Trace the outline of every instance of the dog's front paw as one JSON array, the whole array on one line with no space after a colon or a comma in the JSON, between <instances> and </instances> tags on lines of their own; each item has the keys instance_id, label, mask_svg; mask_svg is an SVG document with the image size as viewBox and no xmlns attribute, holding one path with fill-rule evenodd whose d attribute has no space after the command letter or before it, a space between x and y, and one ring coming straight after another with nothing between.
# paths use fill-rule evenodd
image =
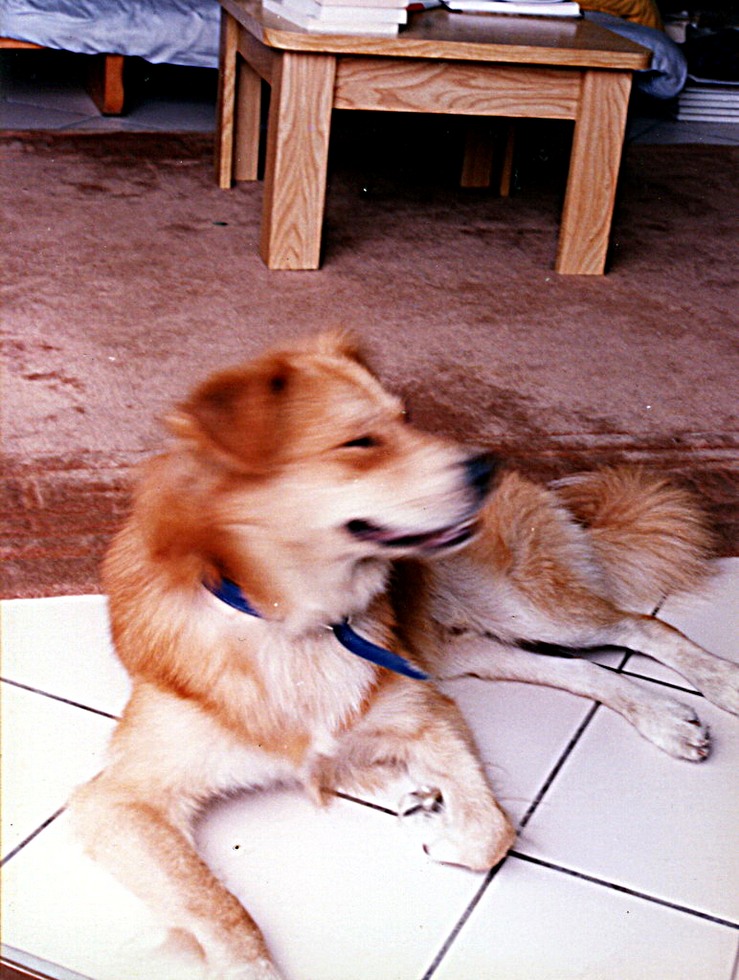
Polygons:
<instances>
[{"instance_id":1,"label":"dog's front paw","mask_svg":"<svg viewBox=\"0 0 739 980\"><path fill-rule=\"evenodd\" d=\"M486 871L498 864L503 859L515 842L516 832L504 814L499 811L492 814L487 826L474 828L468 826L461 828L446 826L438 836L424 844L424 851L433 860L440 863L465 867L477 871Z\"/></svg>"},{"instance_id":2,"label":"dog's front paw","mask_svg":"<svg viewBox=\"0 0 739 980\"><path fill-rule=\"evenodd\" d=\"M501 839L497 839L491 843L479 843L461 839L456 839L450 834L446 834L429 843L424 845L424 852L435 862L447 865L457 866L480 872L486 871L498 864L505 857L513 842L507 834Z\"/></svg>"},{"instance_id":3,"label":"dog's front paw","mask_svg":"<svg viewBox=\"0 0 739 980\"><path fill-rule=\"evenodd\" d=\"M515 830L503 812L494 805L489 808L481 808L464 816L450 812L439 790L435 787L420 789L404 797L399 808L399 815L404 825L412 827L420 836L425 853L436 862L464 867L478 871L487 870L501 861L515 841Z\"/></svg>"},{"instance_id":4,"label":"dog's front paw","mask_svg":"<svg viewBox=\"0 0 739 980\"><path fill-rule=\"evenodd\" d=\"M398 807L398 816L405 826L415 825L424 826L428 820L441 820L444 810L444 804L441 792L437 787L420 787L416 790L403 795Z\"/></svg>"}]
</instances>

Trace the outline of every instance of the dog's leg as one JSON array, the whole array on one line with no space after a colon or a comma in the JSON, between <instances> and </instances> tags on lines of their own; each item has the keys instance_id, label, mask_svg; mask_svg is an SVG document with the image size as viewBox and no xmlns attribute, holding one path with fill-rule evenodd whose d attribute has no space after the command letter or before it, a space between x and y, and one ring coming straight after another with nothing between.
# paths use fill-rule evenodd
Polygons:
<instances>
[{"instance_id":1,"label":"dog's leg","mask_svg":"<svg viewBox=\"0 0 739 980\"><path fill-rule=\"evenodd\" d=\"M437 788L441 795L439 819L430 819L423 849L434 861L486 871L501 861L515 841L515 829L495 799L482 769L467 739L442 722L439 726L430 725L423 738L414 743L407 761L408 774L421 786Z\"/></svg>"},{"instance_id":2,"label":"dog's leg","mask_svg":"<svg viewBox=\"0 0 739 980\"><path fill-rule=\"evenodd\" d=\"M712 703L733 714L739 714L739 664L724 659L708 652L687 638L679 631L655 617L631 614L624 614L623 618L614 626L610 628L608 641L645 654L672 668L693 685Z\"/></svg>"},{"instance_id":3,"label":"dog's leg","mask_svg":"<svg viewBox=\"0 0 739 980\"><path fill-rule=\"evenodd\" d=\"M388 764L405 770L419 787L433 787L441 796L439 813L423 824L423 842L426 853L434 860L478 870L488 870L502 859L515 841L515 829L496 801L478 757L474 742L457 706L433 687L424 686L407 689L401 697L394 696L391 703L380 701L349 737L347 758L361 772L378 764Z\"/></svg>"},{"instance_id":4,"label":"dog's leg","mask_svg":"<svg viewBox=\"0 0 739 980\"><path fill-rule=\"evenodd\" d=\"M69 804L75 828L90 855L108 868L116 878L161 916L170 930L180 930L195 939L204 956L209 975L230 980L278 980L279 974L271 961L259 929L235 897L222 886L195 851L186 825L179 826L181 819L168 812L166 799L136 799L130 791L122 790L110 772L105 772L76 792Z\"/></svg>"},{"instance_id":5,"label":"dog's leg","mask_svg":"<svg viewBox=\"0 0 739 980\"><path fill-rule=\"evenodd\" d=\"M656 690L647 690L637 682L579 657L567 658L534 653L512 647L475 635L467 634L449 638L443 665L436 673L440 680L469 675L489 680L517 681L553 687L603 703L631 722L642 735L672 756L693 761L702 761L710 752L709 733L691 707Z\"/></svg>"},{"instance_id":6,"label":"dog's leg","mask_svg":"<svg viewBox=\"0 0 739 980\"><path fill-rule=\"evenodd\" d=\"M281 767L270 757L238 742L197 706L144 683L137 684L113 737L109 751L110 763L104 771L74 793L70 802L71 818L86 850L156 913L170 930L193 938L203 955L208 976L226 980L275 980L278 976L258 927L234 896L221 884L195 851L192 829L194 819L207 802L221 793L247 787L267 786L295 771L287 764Z\"/></svg>"}]
</instances>

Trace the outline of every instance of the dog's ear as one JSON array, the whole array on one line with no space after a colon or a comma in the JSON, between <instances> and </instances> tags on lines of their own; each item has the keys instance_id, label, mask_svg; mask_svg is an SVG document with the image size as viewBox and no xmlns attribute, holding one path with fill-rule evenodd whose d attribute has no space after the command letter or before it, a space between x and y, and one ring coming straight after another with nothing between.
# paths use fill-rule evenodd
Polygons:
<instances>
[{"instance_id":1,"label":"dog's ear","mask_svg":"<svg viewBox=\"0 0 739 980\"><path fill-rule=\"evenodd\" d=\"M337 357L343 357L355 361L371 373L375 373L370 364L366 349L356 334L347 329L339 327L323 331L312 338L310 342L311 348L320 354Z\"/></svg>"},{"instance_id":2,"label":"dog's ear","mask_svg":"<svg viewBox=\"0 0 739 980\"><path fill-rule=\"evenodd\" d=\"M170 431L180 438L194 443L216 455L226 455L230 464L249 472L257 473L266 471L275 464L280 444L281 419L285 417L285 407L292 381L292 371L288 363L277 357L257 365L226 370L207 380L165 420Z\"/></svg>"}]
</instances>

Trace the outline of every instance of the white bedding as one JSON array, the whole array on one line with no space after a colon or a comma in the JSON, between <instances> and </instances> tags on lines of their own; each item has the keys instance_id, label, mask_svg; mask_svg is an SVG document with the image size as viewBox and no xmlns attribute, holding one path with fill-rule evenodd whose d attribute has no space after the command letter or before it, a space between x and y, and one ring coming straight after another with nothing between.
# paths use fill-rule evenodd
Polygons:
<instances>
[{"instance_id":1,"label":"white bedding","mask_svg":"<svg viewBox=\"0 0 739 980\"><path fill-rule=\"evenodd\" d=\"M87 54L106 53L139 56L153 63L166 63L202 67L216 67L218 62L220 8L217 0L0 0L0 36L11 37L66 51Z\"/></svg>"}]
</instances>

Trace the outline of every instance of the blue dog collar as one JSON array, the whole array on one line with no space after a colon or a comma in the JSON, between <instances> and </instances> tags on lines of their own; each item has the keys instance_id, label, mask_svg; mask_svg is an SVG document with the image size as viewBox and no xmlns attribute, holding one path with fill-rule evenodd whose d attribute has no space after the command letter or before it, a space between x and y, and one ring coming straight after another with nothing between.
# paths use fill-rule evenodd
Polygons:
<instances>
[{"instance_id":1,"label":"blue dog collar","mask_svg":"<svg viewBox=\"0 0 739 980\"><path fill-rule=\"evenodd\" d=\"M329 627L340 644L352 653L377 665L407 677L419 680L429 680L429 675L414 666L401 656L376 645L355 632L346 620ZM204 581L205 587L217 598L232 608L257 618L262 618L249 602L238 585L230 579L223 577L215 584Z\"/></svg>"}]
</instances>

